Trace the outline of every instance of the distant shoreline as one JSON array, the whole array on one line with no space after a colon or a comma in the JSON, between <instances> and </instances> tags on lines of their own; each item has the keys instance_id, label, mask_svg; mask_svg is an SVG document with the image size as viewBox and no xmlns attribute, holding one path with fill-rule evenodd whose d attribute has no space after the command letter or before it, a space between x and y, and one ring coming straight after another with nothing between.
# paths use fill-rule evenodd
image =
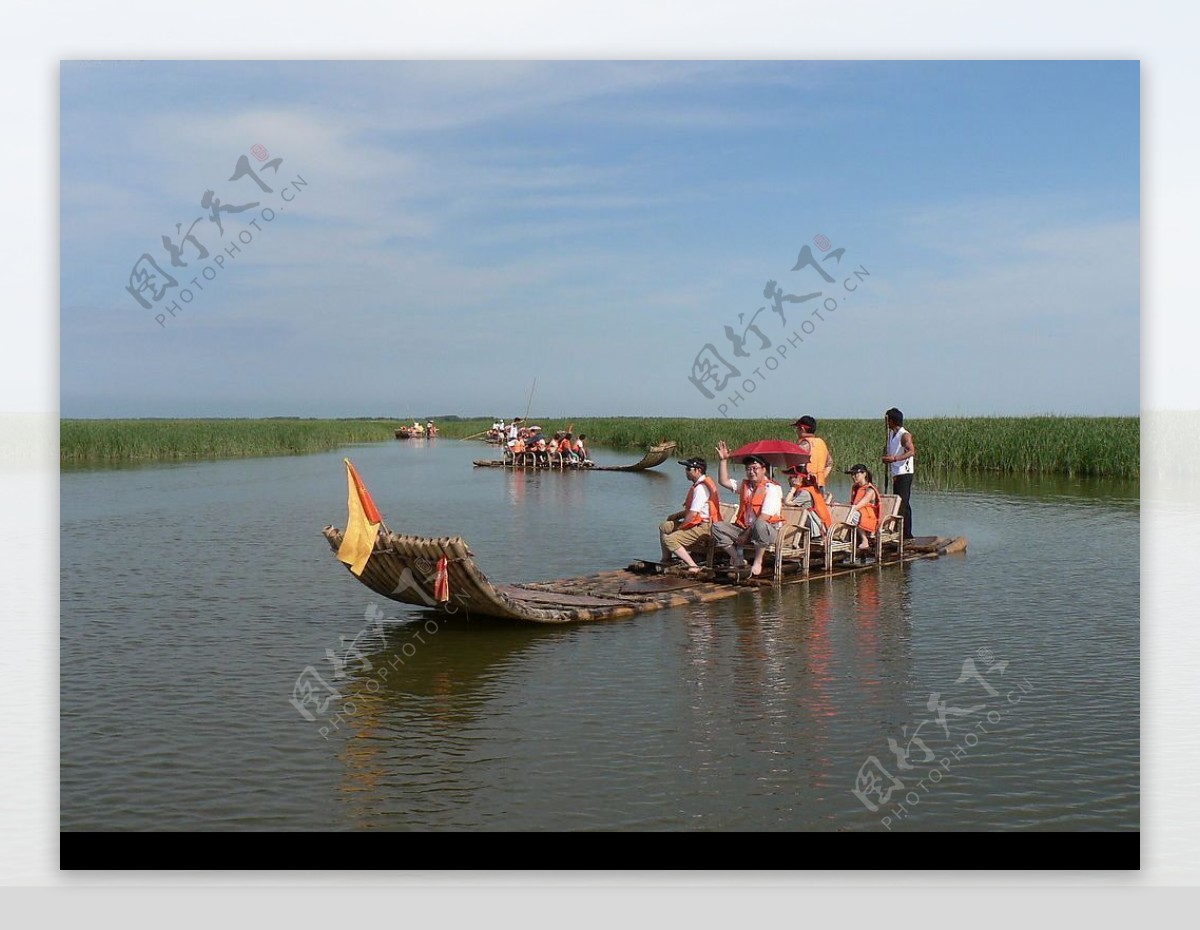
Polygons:
<instances>
[{"instance_id":1,"label":"distant shoreline","mask_svg":"<svg viewBox=\"0 0 1200 930\"><path fill-rule=\"evenodd\" d=\"M913 419L906 423L916 442L919 468L948 468L986 472L1046 474L1133 479L1140 478L1140 417L1030 416ZM60 424L60 467L291 455L327 451L352 443L394 441L394 430L412 419L213 419L61 419ZM678 441L680 456L699 455L714 459L713 446L722 438L733 447L758 438L795 438L784 421L759 419L598 417L538 420L548 433L572 427L588 435L590 445L624 449L647 446L663 438ZM840 470L861 461L882 476L879 458L883 441L883 424L881 420L821 420L818 433L828 441ZM491 426L491 419L437 420L442 442L480 434Z\"/></svg>"}]
</instances>

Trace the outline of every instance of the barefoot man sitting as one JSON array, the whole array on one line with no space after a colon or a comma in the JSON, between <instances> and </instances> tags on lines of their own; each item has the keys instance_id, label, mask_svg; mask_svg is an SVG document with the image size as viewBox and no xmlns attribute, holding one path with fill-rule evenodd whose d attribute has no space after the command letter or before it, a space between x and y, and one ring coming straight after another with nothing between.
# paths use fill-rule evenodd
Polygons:
<instances>
[{"instance_id":1,"label":"barefoot man sitting","mask_svg":"<svg viewBox=\"0 0 1200 930\"><path fill-rule=\"evenodd\" d=\"M746 471L745 481L730 479L728 472L729 451L724 441L720 441L716 447L720 459L719 484L739 494L739 508L733 523L719 522L713 525L712 534L715 543L729 554L734 568L741 568L745 564L736 546L753 543L754 557L750 572L753 577L761 574L765 552L775 541L778 523L783 522L782 511L783 492L781 487L767 476L768 462L760 456L746 456L742 461Z\"/></svg>"},{"instance_id":2,"label":"barefoot man sitting","mask_svg":"<svg viewBox=\"0 0 1200 930\"><path fill-rule=\"evenodd\" d=\"M682 510L672 514L659 527L663 562L668 563L674 554L687 566L688 573L699 573L700 569L687 548L707 539L713 525L720 520L719 494L715 482L707 474L707 463L703 458L693 457L677 462L685 467L687 477L691 484Z\"/></svg>"}]
</instances>

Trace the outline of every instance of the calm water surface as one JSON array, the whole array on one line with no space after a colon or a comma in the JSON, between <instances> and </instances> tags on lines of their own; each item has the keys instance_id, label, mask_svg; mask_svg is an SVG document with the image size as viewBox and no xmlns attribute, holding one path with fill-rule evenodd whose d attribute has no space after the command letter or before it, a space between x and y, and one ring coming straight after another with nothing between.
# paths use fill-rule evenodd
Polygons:
<instances>
[{"instance_id":1,"label":"calm water surface","mask_svg":"<svg viewBox=\"0 0 1200 930\"><path fill-rule=\"evenodd\" d=\"M344 453L354 459L392 530L431 535L462 534L493 581L549 579L614 567L657 552L656 524L682 502L687 482L674 463L652 473L513 474L469 465L492 452L481 444L441 440L368 445L325 455L69 472L61 475L61 825L66 830L370 829L1133 830L1139 825L1139 508L1136 483L919 475L913 501L918 534L966 535L970 553L612 622L553 628L426 612L376 597L335 562L318 530L345 521ZM606 463L637 458L599 452Z\"/></svg>"}]
</instances>

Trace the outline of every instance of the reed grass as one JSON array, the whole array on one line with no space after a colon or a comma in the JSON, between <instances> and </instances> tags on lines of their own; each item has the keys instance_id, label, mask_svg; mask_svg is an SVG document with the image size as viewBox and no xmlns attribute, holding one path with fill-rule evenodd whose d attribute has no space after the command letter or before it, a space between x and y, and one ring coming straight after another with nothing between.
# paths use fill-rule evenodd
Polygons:
<instances>
[{"instance_id":1,"label":"reed grass","mask_svg":"<svg viewBox=\"0 0 1200 930\"><path fill-rule=\"evenodd\" d=\"M906 421L917 449L918 468L1130 478L1137 479L1140 473L1139 417L1022 417L929 418ZM680 456L699 455L714 460L717 440L724 439L731 449L761 438L795 439L795 432L782 420L623 418L574 418L575 431L587 433L592 445L639 449L666 438L678 441ZM880 420L821 420L818 433L829 445L839 471L861 461L880 477L885 424ZM548 431L565 428L566 421L540 420Z\"/></svg>"},{"instance_id":2,"label":"reed grass","mask_svg":"<svg viewBox=\"0 0 1200 930\"><path fill-rule=\"evenodd\" d=\"M918 469L952 469L1009 473L1033 473L1137 479L1140 475L1139 419L1135 417L1039 417L932 418L907 421L918 451ZM395 428L406 422L391 419L315 420L279 419L139 420L62 420L60 430L60 464L77 464L255 456L320 452L350 443L393 440ZM679 456L701 455L714 460L717 440L724 439L731 448L765 437L793 440L796 436L783 420L752 420L625 417L589 418L539 418L548 435L573 425L576 434L587 433L590 445L639 450L665 438L679 442ZM822 420L818 434L828 442L839 470L862 461L880 477L884 429L882 420ZM491 424L490 418L437 422L443 438L453 440L483 433Z\"/></svg>"},{"instance_id":3,"label":"reed grass","mask_svg":"<svg viewBox=\"0 0 1200 930\"><path fill-rule=\"evenodd\" d=\"M216 458L228 458L310 453L330 450L346 444L393 439L396 422L391 420L319 420L275 418L269 419L196 419L62 420L60 424L60 465Z\"/></svg>"}]
</instances>

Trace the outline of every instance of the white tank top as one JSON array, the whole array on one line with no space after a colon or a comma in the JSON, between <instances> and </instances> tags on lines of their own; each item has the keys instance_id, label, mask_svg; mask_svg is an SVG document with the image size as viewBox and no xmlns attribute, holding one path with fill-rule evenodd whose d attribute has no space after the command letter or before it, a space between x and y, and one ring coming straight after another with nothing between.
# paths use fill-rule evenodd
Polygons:
<instances>
[{"instance_id":1,"label":"white tank top","mask_svg":"<svg viewBox=\"0 0 1200 930\"><path fill-rule=\"evenodd\" d=\"M887 456L894 456L902 453L902 437L908 432L901 426L893 434L889 433L887 444ZM895 476L914 473L914 457L910 457L902 461L889 463L890 475Z\"/></svg>"}]
</instances>

